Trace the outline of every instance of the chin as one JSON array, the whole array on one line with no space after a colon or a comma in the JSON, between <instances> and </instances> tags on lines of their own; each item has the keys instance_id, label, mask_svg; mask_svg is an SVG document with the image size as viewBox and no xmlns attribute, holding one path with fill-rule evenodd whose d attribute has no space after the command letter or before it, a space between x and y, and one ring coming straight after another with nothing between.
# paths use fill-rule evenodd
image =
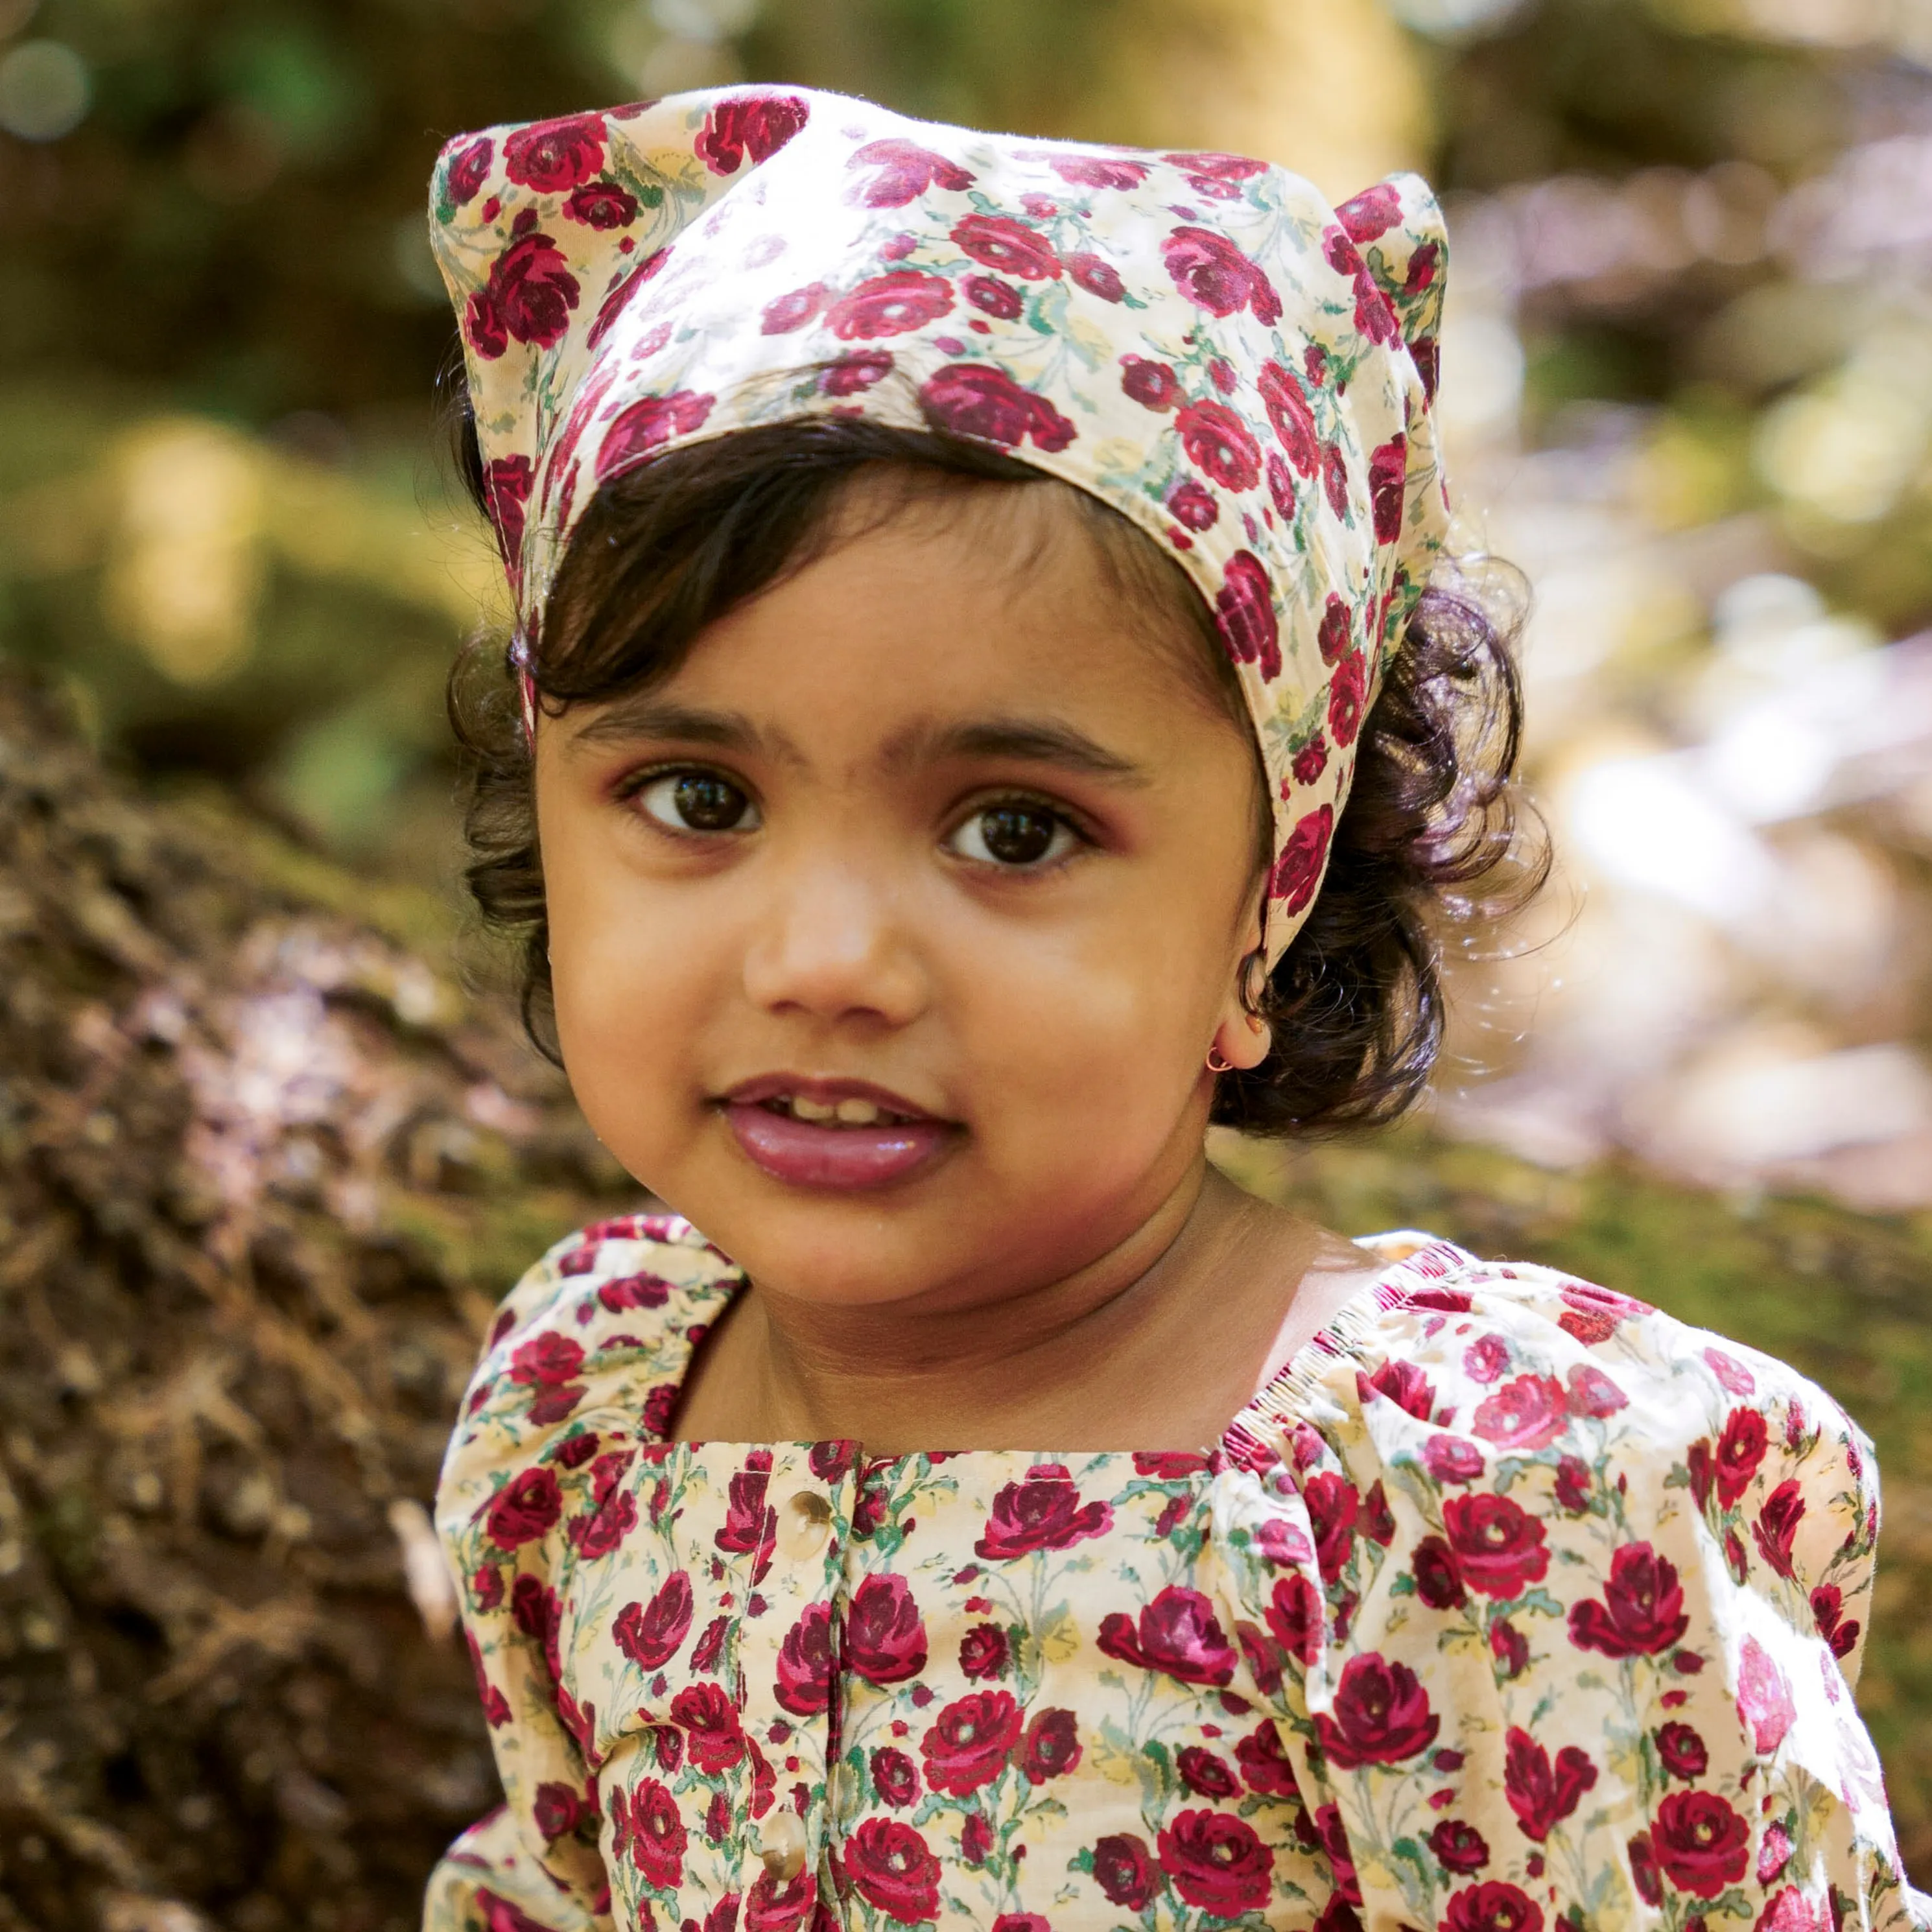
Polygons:
<instances>
[{"instance_id":1,"label":"chin","mask_svg":"<svg viewBox=\"0 0 1932 1932\"><path fill-rule=\"evenodd\" d=\"M755 1282L787 1298L830 1309L886 1307L928 1298L934 1309L995 1304L1048 1286L1092 1262L1131 1232L1146 1207L1134 1189L1096 1190L1091 1172L1052 1175L1020 1196L974 1188L970 1204L936 1187L908 1187L857 1195L818 1196L766 1183L730 1199L710 1196L710 1216L687 1215Z\"/></svg>"},{"instance_id":2,"label":"chin","mask_svg":"<svg viewBox=\"0 0 1932 1932\"><path fill-rule=\"evenodd\" d=\"M887 1201L843 1198L748 1203L712 1215L712 1226L690 1216L754 1280L788 1298L831 1308L880 1306L916 1299L960 1276L979 1274L997 1258L975 1253L978 1244L955 1226L935 1224L935 1216L912 1210L896 1213ZM741 1228L745 1238L734 1246L730 1235Z\"/></svg>"}]
</instances>

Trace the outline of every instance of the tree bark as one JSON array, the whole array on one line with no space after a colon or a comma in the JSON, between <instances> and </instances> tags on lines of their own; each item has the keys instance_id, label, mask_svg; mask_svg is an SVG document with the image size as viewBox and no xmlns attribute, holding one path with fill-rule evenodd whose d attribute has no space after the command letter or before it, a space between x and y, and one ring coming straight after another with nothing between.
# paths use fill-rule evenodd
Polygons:
<instances>
[{"instance_id":1,"label":"tree bark","mask_svg":"<svg viewBox=\"0 0 1932 1932\"><path fill-rule=\"evenodd\" d=\"M551 1239L589 1216L638 1200L501 1007L463 991L442 967L450 923L429 899L368 888L226 807L154 805L109 780L43 696L0 685L0 1924L47 1932L184 1932L205 1919L244 1932L300 1926L355 1932L414 1924L424 1878L443 1844L496 1797L486 1737L426 1514L444 1442L494 1302Z\"/></svg>"}]
</instances>

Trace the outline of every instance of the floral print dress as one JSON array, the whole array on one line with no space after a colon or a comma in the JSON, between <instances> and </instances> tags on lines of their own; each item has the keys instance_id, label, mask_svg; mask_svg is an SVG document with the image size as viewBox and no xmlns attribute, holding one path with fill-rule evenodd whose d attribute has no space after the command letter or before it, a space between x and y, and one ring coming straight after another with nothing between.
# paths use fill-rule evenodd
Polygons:
<instances>
[{"instance_id":1,"label":"floral print dress","mask_svg":"<svg viewBox=\"0 0 1932 1932\"><path fill-rule=\"evenodd\" d=\"M1194 1932L1220 1926L1430 1932L1724 1932L1932 1928L1932 1901L1904 1880L1877 1760L1852 1702L1871 1588L1879 1492L1869 1441L1827 1396L1782 1363L1545 1268L1485 1263L1438 1242L1384 1269L1208 1448L1128 1452L932 1451L871 1457L855 1442L672 1443L664 1433L692 1354L743 1279L683 1222L640 1216L593 1226L557 1245L508 1299L448 1454L439 1509L508 1802L452 1846L430 1886L429 1932L982 1928L984 1932Z\"/></svg>"}]
</instances>

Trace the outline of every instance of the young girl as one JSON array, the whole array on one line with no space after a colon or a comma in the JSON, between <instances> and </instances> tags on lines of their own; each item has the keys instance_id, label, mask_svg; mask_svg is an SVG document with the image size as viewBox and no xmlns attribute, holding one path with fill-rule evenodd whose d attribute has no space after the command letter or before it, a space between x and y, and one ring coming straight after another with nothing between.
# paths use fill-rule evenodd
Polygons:
<instances>
[{"instance_id":1,"label":"young girl","mask_svg":"<svg viewBox=\"0 0 1932 1932\"><path fill-rule=\"evenodd\" d=\"M508 676L457 702L478 766L472 878L486 914L524 938L526 1015L616 1157L674 1211L596 1226L559 1243L509 1297L463 1411L439 1506L508 1802L452 1848L429 1894L436 1932L968 1926L1003 1932L1246 1926L1492 1932L1932 1927L1899 1868L1877 1761L1852 1705L1877 1529L1870 1444L1828 1396L1780 1363L1543 1268L1484 1264L1442 1242L1378 1252L1240 1195L1204 1161L1211 1120L1277 1133L1393 1114L1426 1077L1440 1022L1426 922L1505 853L1516 692L1498 635L1437 562L1447 519L1431 416L1445 242L1428 190L1400 176L1332 211L1305 182L1234 155L1101 151L909 122L856 100L738 89L464 138L438 167L433 226L465 340L476 481L500 537L519 619Z\"/></svg>"}]
</instances>

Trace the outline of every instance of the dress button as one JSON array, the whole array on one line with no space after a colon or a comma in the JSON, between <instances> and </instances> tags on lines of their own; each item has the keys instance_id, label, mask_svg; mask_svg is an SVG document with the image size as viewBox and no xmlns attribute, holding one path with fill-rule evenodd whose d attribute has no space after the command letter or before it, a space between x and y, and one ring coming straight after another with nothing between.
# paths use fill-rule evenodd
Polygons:
<instances>
[{"instance_id":1,"label":"dress button","mask_svg":"<svg viewBox=\"0 0 1932 1932\"><path fill-rule=\"evenodd\" d=\"M800 1490L792 1494L786 1501L777 1537L779 1548L788 1559L799 1561L810 1558L822 1547L832 1520L832 1507L826 1497L814 1490Z\"/></svg>"},{"instance_id":2,"label":"dress button","mask_svg":"<svg viewBox=\"0 0 1932 1932\"><path fill-rule=\"evenodd\" d=\"M788 1882L803 1868L807 1846L807 1836L804 1823L795 1811L781 1805L769 1814L758 1825L758 1853L766 1871L775 1881Z\"/></svg>"}]
</instances>

